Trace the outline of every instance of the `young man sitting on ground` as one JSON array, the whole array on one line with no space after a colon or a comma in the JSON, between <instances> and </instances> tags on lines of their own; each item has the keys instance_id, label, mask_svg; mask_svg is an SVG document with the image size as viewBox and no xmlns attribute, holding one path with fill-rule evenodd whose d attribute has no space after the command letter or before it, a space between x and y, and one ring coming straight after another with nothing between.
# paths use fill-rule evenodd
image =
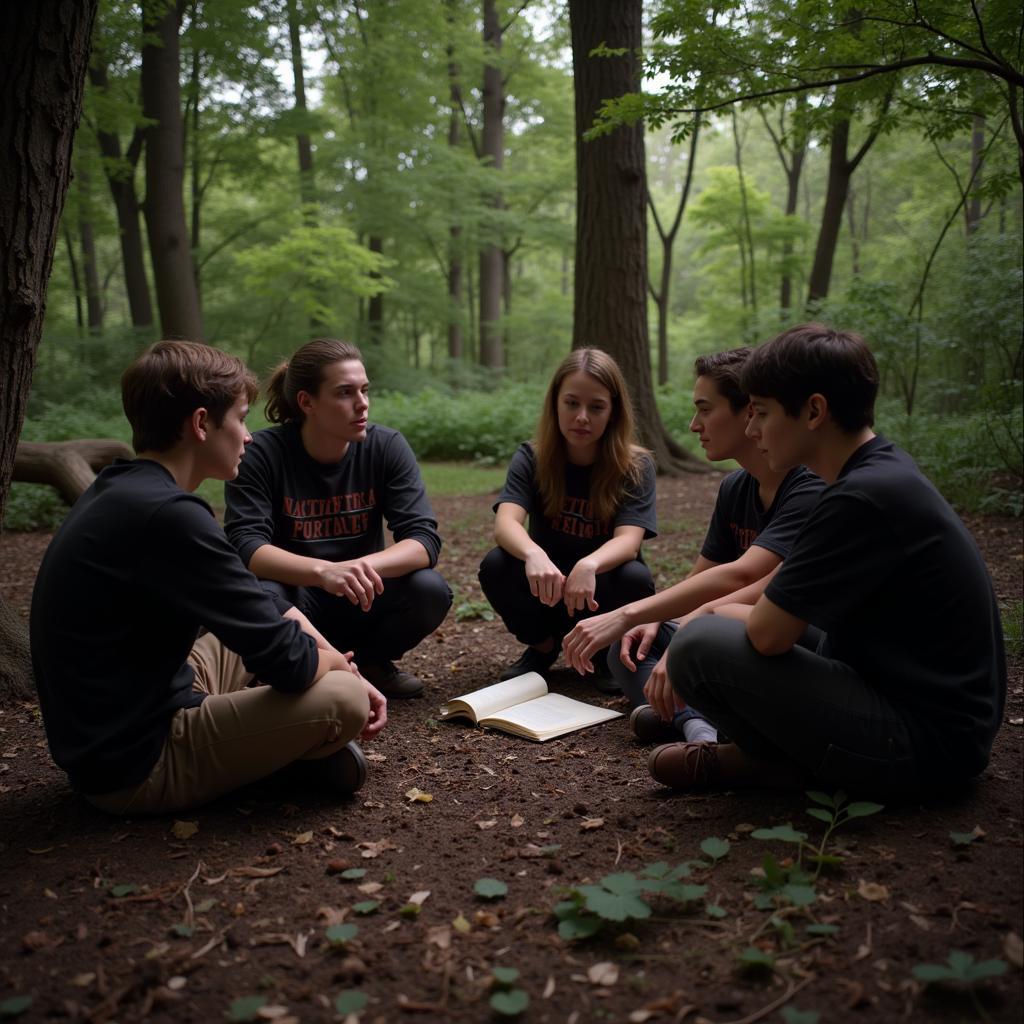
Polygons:
<instances>
[{"instance_id":1,"label":"young man sitting on ground","mask_svg":"<svg viewBox=\"0 0 1024 1024\"><path fill-rule=\"evenodd\" d=\"M386 723L386 701L342 654L328 645L297 610L280 608L242 564L206 502L192 493L205 478L232 480L250 438L244 420L257 389L255 379L238 359L201 344L163 340L150 347L122 376L122 398L138 458L108 466L75 504L44 555L34 590L30 626L34 673L52 757L91 804L112 814L172 812L207 801L300 759L316 763L311 772L343 794L357 790L366 776L366 761L353 738L372 739Z\"/></svg>"},{"instance_id":2,"label":"young man sitting on ground","mask_svg":"<svg viewBox=\"0 0 1024 1024\"><path fill-rule=\"evenodd\" d=\"M690 425L710 461L733 459L742 467L723 479L701 552L686 579L657 594L580 622L564 640L566 662L581 672L588 670L592 655L613 641L607 660L609 669L634 708L629 723L634 736L642 742L716 740L716 732L695 707L678 707L667 675L665 653L677 628L723 603L754 603L789 552L799 531L823 489L822 481L803 467L770 468L767 459L745 432L749 419L749 398L740 385L740 373L752 350L744 347L699 357L695 362L694 415Z\"/></svg>"},{"instance_id":3,"label":"young man sitting on ground","mask_svg":"<svg viewBox=\"0 0 1024 1024\"><path fill-rule=\"evenodd\" d=\"M680 629L668 650L668 676L681 701L695 704L732 742L725 744L676 743L655 748L648 762L652 776L661 783L680 788L753 785L800 786L810 780L850 789L909 794L966 781L984 770L1004 711L1006 672L1000 617L985 563L963 523L906 453L871 429L879 378L875 359L861 338L812 323L790 329L752 352L740 379L751 398L753 415L747 430L776 471L804 464L829 484L782 566L755 605L726 605ZM819 654L795 645L810 622L827 632L827 651Z\"/></svg>"}]
</instances>

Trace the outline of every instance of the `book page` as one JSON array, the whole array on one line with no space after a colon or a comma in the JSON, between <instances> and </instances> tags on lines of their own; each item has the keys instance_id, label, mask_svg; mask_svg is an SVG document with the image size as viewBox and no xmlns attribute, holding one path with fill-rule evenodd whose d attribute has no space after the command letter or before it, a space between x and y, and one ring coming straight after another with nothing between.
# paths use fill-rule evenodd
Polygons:
<instances>
[{"instance_id":1,"label":"book page","mask_svg":"<svg viewBox=\"0 0 1024 1024\"><path fill-rule=\"evenodd\" d=\"M471 711L477 724L481 719L509 707L547 694L547 684L539 673L531 672L477 690L453 699L441 709L446 714L455 714L462 710L458 705L463 705Z\"/></svg>"},{"instance_id":2,"label":"book page","mask_svg":"<svg viewBox=\"0 0 1024 1024\"><path fill-rule=\"evenodd\" d=\"M542 741L621 716L621 712L587 704L560 694L548 693L541 697L512 707L478 720L479 724L500 728Z\"/></svg>"}]
</instances>

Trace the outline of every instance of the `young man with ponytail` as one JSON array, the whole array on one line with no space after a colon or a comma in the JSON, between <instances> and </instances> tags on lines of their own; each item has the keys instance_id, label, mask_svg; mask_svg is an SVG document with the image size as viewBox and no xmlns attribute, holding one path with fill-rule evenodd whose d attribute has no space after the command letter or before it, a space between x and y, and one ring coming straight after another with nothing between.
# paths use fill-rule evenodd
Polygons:
<instances>
[{"instance_id":1,"label":"young man with ponytail","mask_svg":"<svg viewBox=\"0 0 1024 1024\"><path fill-rule=\"evenodd\" d=\"M30 625L34 673L51 753L72 783L95 807L116 815L173 812L201 804L296 761L308 761L307 772L346 794L360 788L367 764L354 738L373 738L386 723L386 702L345 656L328 644L299 610L274 601L244 567L206 502L193 493L204 479L232 480L250 440L244 420L256 392L255 379L238 359L203 344L161 340L141 355L122 377L122 397L138 458L107 466L74 505L43 557L33 596Z\"/></svg>"},{"instance_id":2,"label":"young man with ponytail","mask_svg":"<svg viewBox=\"0 0 1024 1024\"><path fill-rule=\"evenodd\" d=\"M355 659L366 678L390 698L408 698L422 694L422 681L393 664L440 624L453 600L444 578L434 569L442 543L413 452L399 431L369 423L369 383L358 347L337 339L316 339L306 344L275 370L267 384L267 418L277 426L257 432L236 480L226 486L226 532L242 559L268 590L296 604L336 647L355 650ZM396 543L385 547L385 522Z\"/></svg>"}]
</instances>

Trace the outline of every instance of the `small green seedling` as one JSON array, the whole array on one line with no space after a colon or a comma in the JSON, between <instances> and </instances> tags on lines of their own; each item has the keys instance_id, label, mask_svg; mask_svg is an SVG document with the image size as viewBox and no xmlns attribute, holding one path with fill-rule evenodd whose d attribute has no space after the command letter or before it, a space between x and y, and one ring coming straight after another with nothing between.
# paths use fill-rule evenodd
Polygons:
<instances>
[{"instance_id":1,"label":"small green seedling","mask_svg":"<svg viewBox=\"0 0 1024 1024\"><path fill-rule=\"evenodd\" d=\"M967 833L956 832L950 831L949 837L954 847L961 848L966 848L972 844L980 838L978 832L974 831Z\"/></svg>"},{"instance_id":2,"label":"small green seedling","mask_svg":"<svg viewBox=\"0 0 1024 1024\"><path fill-rule=\"evenodd\" d=\"M480 899L487 900L495 900L503 898L508 894L508 887L506 883L500 880L489 878L482 878L477 880L474 886L474 892Z\"/></svg>"},{"instance_id":3,"label":"small green seedling","mask_svg":"<svg viewBox=\"0 0 1024 1024\"><path fill-rule=\"evenodd\" d=\"M368 1002L368 997L365 993L355 990L350 990L341 993L334 999L334 1007L337 1013L344 1016L358 1012L365 1008Z\"/></svg>"},{"instance_id":4,"label":"small green seedling","mask_svg":"<svg viewBox=\"0 0 1024 1024\"><path fill-rule=\"evenodd\" d=\"M521 989L513 987L520 974L519 970L515 968L497 966L492 969L492 986L495 990L489 1001L493 1010L501 1016L516 1016L523 1012L529 1005L529 995Z\"/></svg>"},{"instance_id":5,"label":"small green seedling","mask_svg":"<svg viewBox=\"0 0 1024 1024\"><path fill-rule=\"evenodd\" d=\"M494 613L489 603L485 601L466 600L459 603L454 610L455 621L459 622L477 620L494 621Z\"/></svg>"},{"instance_id":6,"label":"small green seedling","mask_svg":"<svg viewBox=\"0 0 1024 1024\"><path fill-rule=\"evenodd\" d=\"M342 948L352 939L357 935L359 930L357 925L349 923L342 923L328 927L325 932L325 936L332 947Z\"/></svg>"},{"instance_id":7,"label":"small green seedling","mask_svg":"<svg viewBox=\"0 0 1024 1024\"><path fill-rule=\"evenodd\" d=\"M754 904L758 909L767 910L774 908L779 902L786 902L798 907L810 906L816 900L816 892L812 884L812 879L798 864L785 868L769 854L762 859L761 874L757 881L762 891L755 896ZM764 832L770 832L775 830L758 830Z\"/></svg>"},{"instance_id":8,"label":"small green seedling","mask_svg":"<svg viewBox=\"0 0 1024 1024\"><path fill-rule=\"evenodd\" d=\"M795 1007L784 1007L781 1012L782 1017L786 1024L819 1024L820 1018L819 1012L814 1010L801 1010Z\"/></svg>"},{"instance_id":9,"label":"small green seedling","mask_svg":"<svg viewBox=\"0 0 1024 1024\"><path fill-rule=\"evenodd\" d=\"M730 841L716 837L709 837L702 841L700 845L700 849L704 854L712 859L713 866L728 854L730 847Z\"/></svg>"},{"instance_id":10,"label":"small green seedling","mask_svg":"<svg viewBox=\"0 0 1024 1024\"><path fill-rule=\"evenodd\" d=\"M379 901L373 900L359 902L353 905L352 909L354 913L364 916L372 914L378 909L380 905Z\"/></svg>"},{"instance_id":11,"label":"small green seedling","mask_svg":"<svg viewBox=\"0 0 1024 1024\"><path fill-rule=\"evenodd\" d=\"M126 883L112 886L109 891L111 896L118 898L122 898L135 893L138 891L138 886L133 883Z\"/></svg>"},{"instance_id":12,"label":"small green seedling","mask_svg":"<svg viewBox=\"0 0 1024 1024\"><path fill-rule=\"evenodd\" d=\"M927 984L948 982L965 988L969 993L979 1017L985 1021L990 1020L979 999L976 987L977 983L1004 974L1008 969L1007 963L1001 959L993 959L977 962L971 954L964 951L954 950L949 953L946 964L921 964L914 966L912 973L916 979Z\"/></svg>"},{"instance_id":13,"label":"small green seedling","mask_svg":"<svg viewBox=\"0 0 1024 1024\"><path fill-rule=\"evenodd\" d=\"M744 973L759 974L770 973L774 971L775 959L771 954L754 947L749 947L736 957L740 968Z\"/></svg>"},{"instance_id":14,"label":"small green seedling","mask_svg":"<svg viewBox=\"0 0 1024 1024\"><path fill-rule=\"evenodd\" d=\"M818 865L815 878L825 865L839 863L839 858L825 853L827 845L834 831L851 820L876 814L884 809L884 805L865 801L847 803L847 793L839 789L833 796L820 791L806 791L808 797L820 806L806 809L809 815L823 822L828 826L818 849L809 856L810 860Z\"/></svg>"},{"instance_id":15,"label":"small green seedling","mask_svg":"<svg viewBox=\"0 0 1024 1024\"><path fill-rule=\"evenodd\" d=\"M232 1022L248 1022L258 1020L258 1011L268 1003L266 997L257 995L237 998L231 1002L227 1015L228 1020Z\"/></svg>"},{"instance_id":16,"label":"small green seedling","mask_svg":"<svg viewBox=\"0 0 1024 1024\"><path fill-rule=\"evenodd\" d=\"M717 920L724 919L729 913L721 906L714 904L707 904L705 907L705 914L710 918Z\"/></svg>"},{"instance_id":17,"label":"small green seedling","mask_svg":"<svg viewBox=\"0 0 1024 1024\"><path fill-rule=\"evenodd\" d=\"M350 868L341 872L338 877L347 881L357 880L363 878L367 873L367 869L361 868Z\"/></svg>"},{"instance_id":18,"label":"small green seedling","mask_svg":"<svg viewBox=\"0 0 1024 1024\"><path fill-rule=\"evenodd\" d=\"M180 938L191 938L195 932L195 927L183 923L178 923L173 925L170 930L173 935Z\"/></svg>"},{"instance_id":19,"label":"small green seedling","mask_svg":"<svg viewBox=\"0 0 1024 1024\"><path fill-rule=\"evenodd\" d=\"M12 1019L19 1016L30 1008L34 997L26 995L27 996L16 996L8 998L0 1002L0 1019Z\"/></svg>"}]
</instances>

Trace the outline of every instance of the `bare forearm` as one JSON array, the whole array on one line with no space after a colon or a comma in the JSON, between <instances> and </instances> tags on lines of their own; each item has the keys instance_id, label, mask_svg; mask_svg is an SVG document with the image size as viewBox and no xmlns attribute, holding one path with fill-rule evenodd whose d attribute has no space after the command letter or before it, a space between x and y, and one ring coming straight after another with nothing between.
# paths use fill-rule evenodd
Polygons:
<instances>
[{"instance_id":1,"label":"bare forearm","mask_svg":"<svg viewBox=\"0 0 1024 1024\"><path fill-rule=\"evenodd\" d=\"M313 587L322 585L323 574L334 562L294 554L276 546L267 544L257 549L250 558L249 568L256 576L291 585ZM393 578L401 576L420 568L428 568L430 561L426 549L416 540L408 539L399 542L386 549L364 556L359 560L371 566L382 578Z\"/></svg>"},{"instance_id":2,"label":"bare forearm","mask_svg":"<svg viewBox=\"0 0 1024 1024\"><path fill-rule=\"evenodd\" d=\"M626 536L614 536L592 552L585 556L585 560L591 563L596 573L604 573L636 558L638 551L638 543L634 537Z\"/></svg>"},{"instance_id":3,"label":"bare forearm","mask_svg":"<svg viewBox=\"0 0 1024 1024\"><path fill-rule=\"evenodd\" d=\"M525 561L530 554L541 550L539 545L531 538L524 525L510 519L503 520L499 517L495 525L494 537L497 545L514 557Z\"/></svg>"}]
</instances>

